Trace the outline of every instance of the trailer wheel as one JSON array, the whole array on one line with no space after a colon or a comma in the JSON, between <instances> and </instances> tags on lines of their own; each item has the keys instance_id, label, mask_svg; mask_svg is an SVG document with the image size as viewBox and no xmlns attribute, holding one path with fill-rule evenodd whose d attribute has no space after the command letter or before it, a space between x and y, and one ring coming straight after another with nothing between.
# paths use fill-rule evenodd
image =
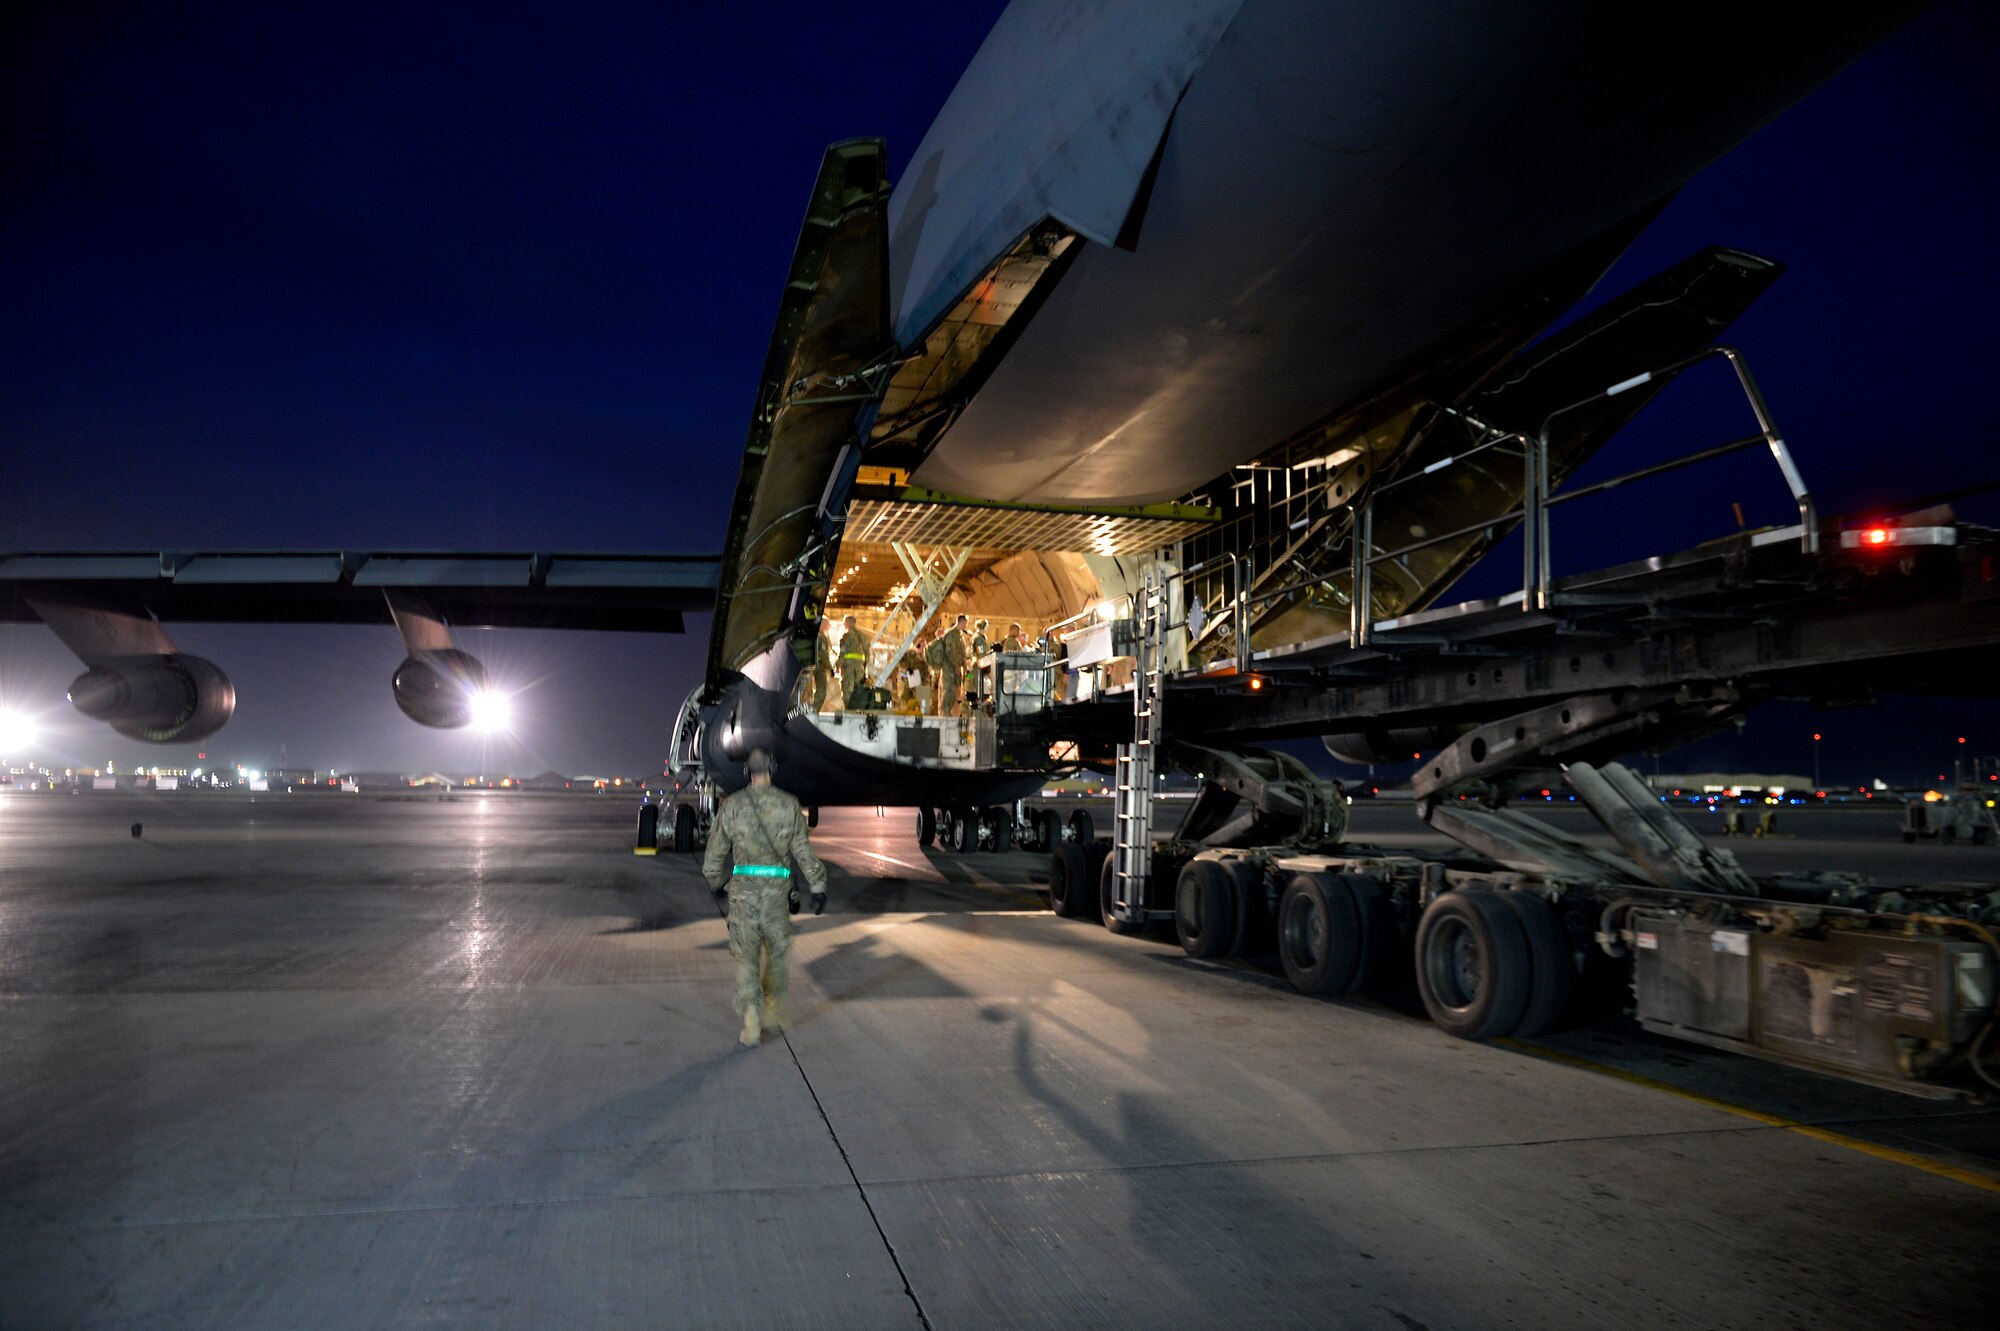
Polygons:
<instances>
[{"instance_id":1,"label":"trailer wheel","mask_svg":"<svg viewBox=\"0 0 2000 1331\"><path fill-rule=\"evenodd\" d=\"M1294 876L1283 890L1278 907L1278 953L1288 981L1303 994L1321 995L1345 991L1352 985L1362 954L1362 927L1359 907L1344 877L1320 873L1302 873Z\"/></svg>"},{"instance_id":2,"label":"trailer wheel","mask_svg":"<svg viewBox=\"0 0 2000 1331\"><path fill-rule=\"evenodd\" d=\"M643 850L656 848L659 811L659 806L648 803L641 806L638 813L635 849Z\"/></svg>"},{"instance_id":3,"label":"trailer wheel","mask_svg":"<svg viewBox=\"0 0 2000 1331\"><path fill-rule=\"evenodd\" d=\"M1085 887L1090 883L1088 856L1083 846L1073 842L1059 842L1051 852L1049 889L1051 909L1056 915L1066 918L1082 917L1090 897Z\"/></svg>"},{"instance_id":4,"label":"trailer wheel","mask_svg":"<svg viewBox=\"0 0 2000 1331\"><path fill-rule=\"evenodd\" d=\"M1147 922L1143 918L1137 921L1127 921L1116 916L1113 911L1115 896L1115 853L1106 853L1097 874L1100 887L1100 916L1106 929L1119 936L1136 936L1144 931ZM1145 904L1144 885L1140 885L1141 896L1139 904L1142 910Z\"/></svg>"},{"instance_id":5,"label":"trailer wheel","mask_svg":"<svg viewBox=\"0 0 2000 1331\"><path fill-rule=\"evenodd\" d=\"M810 806L806 811L808 828L816 828L819 822L820 812L818 805Z\"/></svg>"},{"instance_id":6,"label":"trailer wheel","mask_svg":"<svg viewBox=\"0 0 2000 1331\"><path fill-rule=\"evenodd\" d=\"M1103 924L1103 897L1101 885L1104 868L1113 848L1110 843L1093 841L1083 844L1087 876L1079 879L1080 914L1095 918Z\"/></svg>"},{"instance_id":7,"label":"trailer wheel","mask_svg":"<svg viewBox=\"0 0 2000 1331\"><path fill-rule=\"evenodd\" d=\"M1183 867L1176 882L1175 921L1177 935L1186 955L1200 960L1225 955L1238 938L1240 911L1236 880L1225 866L1212 860L1193 860Z\"/></svg>"},{"instance_id":8,"label":"trailer wheel","mask_svg":"<svg viewBox=\"0 0 2000 1331\"><path fill-rule=\"evenodd\" d=\"M1355 900L1361 925L1361 942L1356 974L1349 987L1353 993L1375 993L1389 988L1392 980L1402 968L1406 954L1394 907L1381 881L1374 877L1359 875L1346 877L1347 885Z\"/></svg>"},{"instance_id":9,"label":"trailer wheel","mask_svg":"<svg viewBox=\"0 0 2000 1331\"><path fill-rule=\"evenodd\" d=\"M1230 947L1231 955L1242 957L1256 956L1272 950L1275 937L1275 922L1265 887L1263 868L1257 861L1246 858L1232 858L1222 863L1232 880L1235 909L1235 936Z\"/></svg>"},{"instance_id":10,"label":"trailer wheel","mask_svg":"<svg viewBox=\"0 0 2000 1331\"><path fill-rule=\"evenodd\" d=\"M1011 851L1013 847L1013 821L1011 809L1003 806L995 806L987 811L993 825L993 849L1002 854Z\"/></svg>"},{"instance_id":11,"label":"trailer wheel","mask_svg":"<svg viewBox=\"0 0 2000 1331\"><path fill-rule=\"evenodd\" d=\"M1091 844L1095 841L1094 822L1089 812L1081 809L1072 810L1068 823L1074 840L1085 845Z\"/></svg>"},{"instance_id":12,"label":"trailer wheel","mask_svg":"<svg viewBox=\"0 0 2000 1331\"><path fill-rule=\"evenodd\" d=\"M691 806L683 804L676 807L672 840L673 850L678 853L692 853L695 843L695 813Z\"/></svg>"},{"instance_id":13,"label":"trailer wheel","mask_svg":"<svg viewBox=\"0 0 2000 1331\"><path fill-rule=\"evenodd\" d=\"M1529 891L1508 891L1495 894L1511 907L1522 925L1532 965L1529 996L1520 1023L1512 1033L1527 1038L1552 1030L1565 1011L1574 990L1575 974L1568 935L1547 900Z\"/></svg>"},{"instance_id":14,"label":"trailer wheel","mask_svg":"<svg viewBox=\"0 0 2000 1331\"><path fill-rule=\"evenodd\" d=\"M1942 845L1953 845L1956 840L1956 827L1950 824L1946 824L1939 829L1938 838Z\"/></svg>"},{"instance_id":15,"label":"trailer wheel","mask_svg":"<svg viewBox=\"0 0 2000 1331\"><path fill-rule=\"evenodd\" d=\"M1519 917L1493 892L1453 890L1438 895L1422 916L1416 939L1417 980L1424 1005L1436 1024L1448 1033L1465 1039L1482 1040L1505 1036L1518 1027L1531 993L1530 954Z\"/></svg>"},{"instance_id":16,"label":"trailer wheel","mask_svg":"<svg viewBox=\"0 0 2000 1331\"><path fill-rule=\"evenodd\" d=\"M967 808L953 810L953 837L952 844L954 849L962 853L976 851L978 847L978 816L975 810Z\"/></svg>"},{"instance_id":17,"label":"trailer wheel","mask_svg":"<svg viewBox=\"0 0 2000 1331\"><path fill-rule=\"evenodd\" d=\"M937 826L936 811L928 807L920 807L916 810L917 816L917 836L919 847L926 848L932 846L936 840Z\"/></svg>"}]
</instances>

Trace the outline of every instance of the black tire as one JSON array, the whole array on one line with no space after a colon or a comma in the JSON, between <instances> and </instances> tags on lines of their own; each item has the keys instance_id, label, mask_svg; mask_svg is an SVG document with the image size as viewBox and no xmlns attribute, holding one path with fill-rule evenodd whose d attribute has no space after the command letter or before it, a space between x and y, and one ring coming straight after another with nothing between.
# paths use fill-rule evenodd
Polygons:
<instances>
[{"instance_id":1,"label":"black tire","mask_svg":"<svg viewBox=\"0 0 2000 1331\"><path fill-rule=\"evenodd\" d=\"M815 805L807 808L807 823L809 828L816 828L818 824L820 815L819 807Z\"/></svg>"},{"instance_id":2,"label":"black tire","mask_svg":"<svg viewBox=\"0 0 2000 1331\"><path fill-rule=\"evenodd\" d=\"M1902 839L1905 844L1912 844L1917 840L1915 832L1906 831L1902 833Z\"/></svg>"},{"instance_id":3,"label":"black tire","mask_svg":"<svg viewBox=\"0 0 2000 1331\"><path fill-rule=\"evenodd\" d=\"M978 850L978 823L976 811L971 809L958 809L953 812L953 848L960 853L968 853Z\"/></svg>"},{"instance_id":4,"label":"black tire","mask_svg":"<svg viewBox=\"0 0 2000 1331\"><path fill-rule=\"evenodd\" d=\"M673 850L678 853L691 853L695 847L696 820L694 811L691 806L684 804L676 807L672 840Z\"/></svg>"},{"instance_id":5,"label":"black tire","mask_svg":"<svg viewBox=\"0 0 2000 1331\"><path fill-rule=\"evenodd\" d=\"M1349 992L1377 993L1389 988L1402 971L1408 954L1397 920L1394 906L1379 879L1358 875L1347 877L1347 885L1355 900L1361 924L1361 949L1356 973Z\"/></svg>"},{"instance_id":6,"label":"black tire","mask_svg":"<svg viewBox=\"0 0 2000 1331\"><path fill-rule=\"evenodd\" d=\"M1256 860L1235 856L1222 863L1232 879L1234 901L1236 908L1236 928L1230 954L1240 957L1254 957L1269 952L1275 945L1276 928L1274 915L1266 893L1263 868Z\"/></svg>"},{"instance_id":7,"label":"black tire","mask_svg":"<svg viewBox=\"0 0 2000 1331\"><path fill-rule=\"evenodd\" d=\"M657 848L657 835L660 810L658 806L648 803L642 805L638 811L635 849Z\"/></svg>"},{"instance_id":8,"label":"black tire","mask_svg":"<svg viewBox=\"0 0 2000 1331\"><path fill-rule=\"evenodd\" d=\"M998 853L1006 853L1013 849L1013 819L1011 807L997 806L988 811L993 830L993 850Z\"/></svg>"},{"instance_id":9,"label":"black tire","mask_svg":"<svg viewBox=\"0 0 2000 1331\"><path fill-rule=\"evenodd\" d=\"M1085 885L1085 894L1081 906L1081 915L1103 922L1101 880L1103 867L1110 855L1112 847L1109 842L1092 842L1081 843L1085 859L1087 876L1079 881Z\"/></svg>"},{"instance_id":10,"label":"black tire","mask_svg":"<svg viewBox=\"0 0 2000 1331\"><path fill-rule=\"evenodd\" d=\"M1044 808L1038 812L1036 820L1039 829L1040 841L1038 849L1052 851L1062 843L1062 818L1054 809Z\"/></svg>"},{"instance_id":11,"label":"black tire","mask_svg":"<svg viewBox=\"0 0 2000 1331\"><path fill-rule=\"evenodd\" d=\"M1084 915L1093 895L1086 889L1092 881L1089 876L1089 858L1086 848L1074 842L1062 842L1055 845L1050 858L1050 902L1053 913L1065 918L1078 918Z\"/></svg>"},{"instance_id":12,"label":"black tire","mask_svg":"<svg viewBox=\"0 0 2000 1331\"><path fill-rule=\"evenodd\" d=\"M1129 921L1118 918L1113 911L1115 885L1115 856L1107 846L1107 853L1103 856L1098 873L1100 903L1099 908L1100 917L1105 927L1113 933L1122 936L1135 936L1143 932L1146 926L1146 920ZM1144 908L1144 889L1142 884L1140 907Z\"/></svg>"},{"instance_id":13,"label":"black tire","mask_svg":"<svg viewBox=\"0 0 2000 1331\"><path fill-rule=\"evenodd\" d=\"M1567 1010L1575 988L1576 975L1569 936L1550 904L1539 895L1524 891L1508 891L1497 894L1519 917L1529 949L1532 971L1529 997L1515 1035L1530 1038L1554 1029Z\"/></svg>"},{"instance_id":14,"label":"black tire","mask_svg":"<svg viewBox=\"0 0 2000 1331\"><path fill-rule=\"evenodd\" d=\"M920 848L930 848L937 840L937 815L934 809L920 806L917 810L917 837Z\"/></svg>"},{"instance_id":15,"label":"black tire","mask_svg":"<svg viewBox=\"0 0 2000 1331\"><path fill-rule=\"evenodd\" d=\"M1279 901L1277 927L1279 960L1288 980L1303 994L1320 995L1344 992L1352 985L1360 964L1363 939L1359 906L1344 877L1322 873L1303 873L1295 875L1286 885Z\"/></svg>"},{"instance_id":16,"label":"black tire","mask_svg":"<svg viewBox=\"0 0 2000 1331\"><path fill-rule=\"evenodd\" d=\"M1947 845L1955 844L1957 836L1955 827L1948 824L1940 828L1938 835L1940 844Z\"/></svg>"},{"instance_id":17,"label":"black tire","mask_svg":"<svg viewBox=\"0 0 2000 1331\"><path fill-rule=\"evenodd\" d=\"M1532 974L1529 945L1518 915L1494 892L1453 890L1440 894L1424 912L1416 937L1416 968L1419 990L1426 1009L1441 1029L1462 1039L1483 1040L1505 1037L1518 1028L1531 996Z\"/></svg>"},{"instance_id":18,"label":"black tire","mask_svg":"<svg viewBox=\"0 0 2000 1331\"><path fill-rule=\"evenodd\" d=\"M1200 960L1226 955L1236 942L1239 926L1239 893L1235 877L1225 866L1212 860L1192 860L1182 868L1176 882L1175 921L1177 935L1186 955Z\"/></svg>"},{"instance_id":19,"label":"black tire","mask_svg":"<svg viewBox=\"0 0 2000 1331\"><path fill-rule=\"evenodd\" d=\"M1068 821L1074 840L1085 845L1091 844L1095 841L1094 822L1090 813L1086 810L1080 808L1072 811Z\"/></svg>"}]
</instances>

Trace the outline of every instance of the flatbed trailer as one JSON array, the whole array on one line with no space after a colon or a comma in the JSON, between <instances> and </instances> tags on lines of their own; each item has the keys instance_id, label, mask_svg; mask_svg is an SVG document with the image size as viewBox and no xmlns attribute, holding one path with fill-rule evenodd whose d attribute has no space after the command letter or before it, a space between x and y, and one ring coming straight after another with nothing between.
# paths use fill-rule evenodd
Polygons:
<instances>
[{"instance_id":1,"label":"flatbed trailer","mask_svg":"<svg viewBox=\"0 0 2000 1331\"><path fill-rule=\"evenodd\" d=\"M1655 819L1619 827L1630 804L1614 803L1611 817L1579 789L1627 854L1587 846L1515 809L1453 809L1522 848L1511 865L1471 850L1423 854L1344 843L1212 847L1179 839L1154 847L1148 890L1134 902L1117 899L1110 843L1065 843L1051 853L1051 903L1057 914L1098 917L1117 933L1169 926L1192 959L1274 957L1290 985L1308 995L1415 993L1441 1030L1472 1040L1541 1035L1613 1001L1629 1007L1643 1028L1681 1039L1926 1096L1982 1098L2000 1087L1992 1051L2000 894L1989 884L1894 892L1837 872L1752 878L1727 853L1701 844L1646 792ZM1600 800L1643 788L1626 768L1577 766L1573 776ZM1670 823L1685 842L1644 844Z\"/></svg>"}]
</instances>

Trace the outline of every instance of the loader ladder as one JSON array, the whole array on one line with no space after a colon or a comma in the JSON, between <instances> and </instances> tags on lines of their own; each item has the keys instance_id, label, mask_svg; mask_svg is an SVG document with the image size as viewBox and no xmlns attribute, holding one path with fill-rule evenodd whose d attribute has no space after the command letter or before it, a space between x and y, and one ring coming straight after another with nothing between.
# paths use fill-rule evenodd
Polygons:
<instances>
[{"instance_id":1,"label":"loader ladder","mask_svg":"<svg viewBox=\"0 0 2000 1331\"><path fill-rule=\"evenodd\" d=\"M1112 914L1127 924L1143 924L1148 918L1146 885L1152 869L1153 796L1158 763L1164 689L1164 652L1167 591L1150 571L1134 596L1136 637L1133 688L1134 724L1132 741L1118 746L1115 767Z\"/></svg>"}]
</instances>

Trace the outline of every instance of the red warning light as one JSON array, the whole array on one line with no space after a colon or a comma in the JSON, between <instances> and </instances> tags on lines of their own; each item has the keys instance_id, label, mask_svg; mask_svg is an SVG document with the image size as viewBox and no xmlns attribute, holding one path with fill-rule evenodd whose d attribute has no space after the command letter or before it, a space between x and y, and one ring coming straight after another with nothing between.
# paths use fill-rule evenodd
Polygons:
<instances>
[{"instance_id":1,"label":"red warning light","mask_svg":"<svg viewBox=\"0 0 2000 1331\"><path fill-rule=\"evenodd\" d=\"M1813 740L1816 742L1820 741L1822 737L1821 733L1815 732L1812 736Z\"/></svg>"},{"instance_id":2,"label":"red warning light","mask_svg":"<svg viewBox=\"0 0 2000 1331\"><path fill-rule=\"evenodd\" d=\"M1252 675L1248 682L1248 687L1253 691L1260 691L1264 686L1264 682L1261 677Z\"/></svg>"},{"instance_id":3,"label":"red warning light","mask_svg":"<svg viewBox=\"0 0 2000 1331\"><path fill-rule=\"evenodd\" d=\"M1889 529L1882 527L1872 527L1864 530L1862 534L1862 540L1864 544L1874 546L1886 545L1890 538Z\"/></svg>"}]
</instances>

